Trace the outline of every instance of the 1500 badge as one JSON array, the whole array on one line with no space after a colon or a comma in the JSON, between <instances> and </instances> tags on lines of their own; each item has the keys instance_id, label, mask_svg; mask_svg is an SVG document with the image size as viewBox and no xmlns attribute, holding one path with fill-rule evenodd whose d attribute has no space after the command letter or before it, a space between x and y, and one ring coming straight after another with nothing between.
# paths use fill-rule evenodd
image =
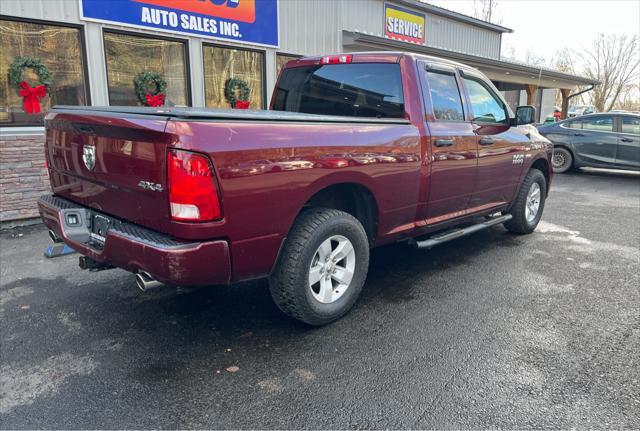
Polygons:
<instances>
[{"instance_id":1,"label":"1500 badge","mask_svg":"<svg viewBox=\"0 0 640 431\"><path fill-rule=\"evenodd\" d=\"M524 160L524 154L515 154L517 155L513 155L512 162L513 165L519 165L523 164Z\"/></svg>"}]
</instances>

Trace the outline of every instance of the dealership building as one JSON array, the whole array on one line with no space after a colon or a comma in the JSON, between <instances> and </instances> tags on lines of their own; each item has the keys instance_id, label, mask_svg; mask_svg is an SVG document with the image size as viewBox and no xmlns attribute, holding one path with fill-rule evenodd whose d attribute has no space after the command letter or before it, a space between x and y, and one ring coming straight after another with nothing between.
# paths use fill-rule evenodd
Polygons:
<instances>
[{"instance_id":1,"label":"dealership building","mask_svg":"<svg viewBox=\"0 0 640 431\"><path fill-rule=\"evenodd\" d=\"M298 56L361 51L404 51L427 54L461 62L479 69L491 79L510 105L533 104L543 117L551 113L559 88L566 104L572 91L596 84L594 80L500 59L502 35L513 30L415 0L21 0L5 0L0 3L0 218L3 226L27 222L37 217L36 199L50 190L43 154L43 117L52 105L126 105L157 104L217 108L233 108L227 89L231 79L242 84L250 109L267 108L280 67ZM164 81L161 100L153 99L157 89L153 83Z\"/></svg>"}]
</instances>

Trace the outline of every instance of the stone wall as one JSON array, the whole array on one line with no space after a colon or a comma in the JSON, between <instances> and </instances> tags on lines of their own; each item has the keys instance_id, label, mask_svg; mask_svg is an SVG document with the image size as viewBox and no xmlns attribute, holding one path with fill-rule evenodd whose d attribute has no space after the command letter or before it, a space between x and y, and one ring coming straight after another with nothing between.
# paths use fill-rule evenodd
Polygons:
<instances>
[{"instance_id":1,"label":"stone wall","mask_svg":"<svg viewBox=\"0 0 640 431\"><path fill-rule=\"evenodd\" d=\"M2 224L35 218L39 216L36 203L39 197L50 192L49 180L44 158L44 134L39 135L17 136L0 136L0 220Z\"/></svg>"}]
</instances>

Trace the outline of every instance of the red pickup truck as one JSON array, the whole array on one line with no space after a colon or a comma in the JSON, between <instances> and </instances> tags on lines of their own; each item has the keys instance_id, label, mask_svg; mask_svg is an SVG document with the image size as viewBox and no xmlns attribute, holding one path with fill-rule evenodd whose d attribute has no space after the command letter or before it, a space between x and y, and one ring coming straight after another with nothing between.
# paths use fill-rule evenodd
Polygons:
<instances>
[{"instance_id":1,"label":"red pickup truck","mask_svg":"<svg viewBox=\"0 0 640 431\"><path fill-rule=\"evenodd\" d=\"M402 240L423 249L503 222L508 230L519 234L532 233L541 217L551 178L551 144L532 127L533 107L519 107L514 114L490 81L474 68L432 57L405 53L383 52L310 57L289 62L279 76L269 110L257 111L122 107L58 107L46 116L46 155L53 194L39 200L40 213L53 241L64 241L81 254L80 267L93 270L121 267L136 274L137 283L142 290L158 284L183 285L225 284L268 276L272 295L280 310L311 325L323 325L340 317L350 309L361 292L367 274L370 248Z\"/></svg>"}]
</instances>

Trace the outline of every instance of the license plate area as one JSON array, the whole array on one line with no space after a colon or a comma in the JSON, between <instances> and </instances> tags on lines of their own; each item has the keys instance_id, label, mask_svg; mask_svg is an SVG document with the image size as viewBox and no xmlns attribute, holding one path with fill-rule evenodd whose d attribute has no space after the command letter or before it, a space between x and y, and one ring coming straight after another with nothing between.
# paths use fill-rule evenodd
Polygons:
<instances>
[{"instance_id":1,"label":"license plate area","mask_svg":"<svg viewBox=\"0 0 640 431\"><path fill-rule=\"evenodd\" d=\"M88 244L96 248L102 249L106 240L106 237L109 230L113 225L113 219L107 216L90 211L89 214L89 234L90 240Z\"/></svg>"}]
</instances>

